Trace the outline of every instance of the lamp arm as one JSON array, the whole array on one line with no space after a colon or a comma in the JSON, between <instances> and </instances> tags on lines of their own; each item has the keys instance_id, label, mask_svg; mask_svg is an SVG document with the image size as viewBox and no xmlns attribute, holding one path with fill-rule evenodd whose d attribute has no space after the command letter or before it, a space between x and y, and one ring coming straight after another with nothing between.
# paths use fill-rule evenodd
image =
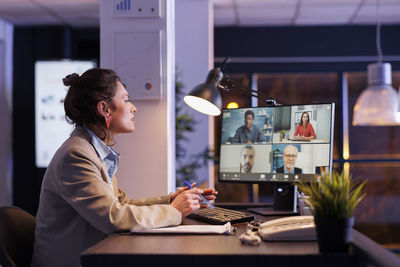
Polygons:
<instances>
[{"instance_id":1,"label":"lamp arm","mask_svg":"<svg viewBox=\"0 0 400 267\"><path fill-rule=\"evenodd\" d=\"M226 57L222 63L220 67L220 69L223 73L225 70L225 66L226 68L227 63L229 63L231 59L229 58L231 57Z\"/></svg>"},{"instance_id":2,"label":"lamp arm","mask_svg":"<svg viewBox=\"0 0 400 267\"><path fill-rule=\"evenodd\" d=\"M268 99L266 99L262 97L257 94L253 93L250 94L252 95L250 96L255 97L263 102L267 102Z\"/></svg>"},{"instance_id":3,"label":"lamp arm","mask_svg":"<svg viewBox=\"0 0 400 267\"><path fill-rule=\"evenodd\" d=\"M274 99L270 98L267 94L264 93L245 86L239 83L232 80L226 75L224 73L224 75L219 85L219 88L228 91L233 88L237 89L241 92L256 98L267 104L267 106L279 106Z\"/></svg>"}]
</instances>

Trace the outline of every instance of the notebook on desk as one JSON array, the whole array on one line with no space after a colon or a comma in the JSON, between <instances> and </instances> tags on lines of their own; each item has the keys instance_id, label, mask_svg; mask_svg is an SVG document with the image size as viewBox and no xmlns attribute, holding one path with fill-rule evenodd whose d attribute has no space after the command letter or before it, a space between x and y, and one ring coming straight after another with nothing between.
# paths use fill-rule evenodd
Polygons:
<instances>
[{"instance_id":1,"label":"notebook on desk","mask_svg":"<svg viewBox=\"0 0 400 267\"><path fill-rule=\"evenodd\" d=\"M146 234L229 234L234 231L234 229L229 222L223 225L183 225L167 227L158 228L150 229L135 230L131 230L131 233Z\"/></svg>"}]
</instances>

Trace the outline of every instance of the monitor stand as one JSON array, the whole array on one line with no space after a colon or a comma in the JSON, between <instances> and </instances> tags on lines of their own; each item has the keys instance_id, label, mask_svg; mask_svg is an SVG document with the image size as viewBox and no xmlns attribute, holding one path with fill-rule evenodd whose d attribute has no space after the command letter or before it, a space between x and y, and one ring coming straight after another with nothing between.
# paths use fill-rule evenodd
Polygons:
<instances>
[{"instance_id":1,"label":"monitor stand","mask_svg":"<svg viewBox=\"0 0 400 267\"><path fill-rule=\"evenodd\" d=\"M285 183L274 183L273 188L273 206L271 207L251 208L247 209L252 212L266 216L276 216L299 215L299 212L297 210L297 194L296 196L297 189L297 185L292 185Z\"/></svg>"}]
</instances>

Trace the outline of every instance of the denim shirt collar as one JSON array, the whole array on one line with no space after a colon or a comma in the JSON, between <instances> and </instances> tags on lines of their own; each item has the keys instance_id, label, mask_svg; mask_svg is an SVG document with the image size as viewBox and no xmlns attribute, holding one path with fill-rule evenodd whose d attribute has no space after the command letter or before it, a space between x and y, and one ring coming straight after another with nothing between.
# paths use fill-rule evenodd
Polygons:
<instances>
[{"instance_id":1,"label":"denim shirt collar","mask_svg":"<svg viewBox=\"0 0 400 267\"><path fill-rule=\"evenodd\" d=\"M111 180L116 171L118 165L120 154L117 152L111 147L107 145L94 133L90 130L86 128L85 128L91 138L91 142L97 152L102 160L105 161L107 167L107 171L109 175L109 176Z\"/></svg>"},{"instance_id":2,"label":"denim shirt collar","mask_svg":"<svg viewBox=\"0 0 400 267\"><path fill-rule=\"evenodd\" d=\"M101 159L103 160L111 153L119 157L119 153L117 152L111 147L105 144L95 133L90 130L86 128L85 128L91 138L91 142L92 144L95 148Z\"/></svg>"}]
</instances>

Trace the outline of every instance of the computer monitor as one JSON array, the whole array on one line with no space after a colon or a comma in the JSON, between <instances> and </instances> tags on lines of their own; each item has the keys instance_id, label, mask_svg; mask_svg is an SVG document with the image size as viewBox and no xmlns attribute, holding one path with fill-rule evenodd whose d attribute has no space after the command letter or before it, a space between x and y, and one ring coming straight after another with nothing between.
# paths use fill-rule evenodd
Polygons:
<instances>
[{"instance_id":1,"label":"computer monitor","mask_svg":"<svg viewBox=\"0 0 400 267\"><path fill-rule=\"evenodd\" d=\"M288 214L296 212L296 181L309 182L316 176L331 172L332 162L334 103L298 105L268 107L255 107L231 109L223 109L222 114L221 143L219 173L219 182L246 183L274 183L274 199L273 208L254 211L264 214Z\"/></svg>"}]
</instances>

